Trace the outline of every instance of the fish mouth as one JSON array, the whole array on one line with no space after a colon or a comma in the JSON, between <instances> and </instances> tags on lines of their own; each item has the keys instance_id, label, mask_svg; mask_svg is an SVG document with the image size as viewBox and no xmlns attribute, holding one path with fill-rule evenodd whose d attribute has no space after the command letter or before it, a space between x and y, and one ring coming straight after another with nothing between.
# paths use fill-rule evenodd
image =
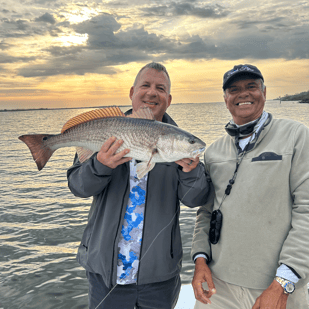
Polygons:
<instances>
[{"instance_id":1,"label":"fish mouth","mask_svg":"<svg viewBox=\"0 0 309 309\"><path fill-rule=\"evenodd\" d=\"M240 102L236 104L236 106L249 105L253 104L253 102Z\"/></svg>"},{"instance_id":2,"label":"fish mouth","mask_svg":"<svg viewBox=\"0 0 309 309\"><path fill-rule=\"evenodd\" d=\"M198 149L193 151L192 154L194 158L198 157L199 156L205 151L206 147L203 147Z\"/></svg>"}]
</instances>

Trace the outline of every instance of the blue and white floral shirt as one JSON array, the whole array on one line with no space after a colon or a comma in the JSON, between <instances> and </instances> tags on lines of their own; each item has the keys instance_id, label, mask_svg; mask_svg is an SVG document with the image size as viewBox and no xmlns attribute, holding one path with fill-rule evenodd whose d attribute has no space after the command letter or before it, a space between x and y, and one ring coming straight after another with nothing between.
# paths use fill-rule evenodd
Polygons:
<instances>
[{"instance_id":1,"label":"blue and white floral shirt","mask_svg":"<svg viewBox=\"0 0 309 309\"><path fill-rule=\"evenodd\" d=\"M129 284L136 283L138 269L140 258L140 252L142 240L144 217L145 203L147 183L148 173L141 179L136 178L136 167L137 163L133 158L130 164L130 193L123 224L120 239L118 245L117 281L118 284Z\"/></svg>"}]
</instances>

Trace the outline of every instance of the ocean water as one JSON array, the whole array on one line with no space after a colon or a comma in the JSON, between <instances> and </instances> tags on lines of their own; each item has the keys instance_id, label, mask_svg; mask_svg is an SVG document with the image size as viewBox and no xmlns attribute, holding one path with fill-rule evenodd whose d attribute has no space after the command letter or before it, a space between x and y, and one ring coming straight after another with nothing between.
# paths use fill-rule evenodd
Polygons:
<instances>
[{"instance_id":1,"label":"ocean water","mask_svg":"<svg viewBox=\"0 0 309 309\"><path fill-rule=\"evenodd\" d=\"M74 259L87 219L91 199L81 199L73 196L67 187L66 170L71 166L75 151L71 148L57 150L43 170L39 172L27 147L17 137L23 134L46 133L54 134L59 133L64 123L70 118L88 109L72 109L70 110L41 110L35 111L1 112L0 117L2 132L0 139L0 299L0 309L35 308L72 309L87 308L87 298L88 286L84 271ZM176 104L171 106L168 111L181 128L191 132L209 144L224 134L224 126L231 117L224 103L208 103L206 104ZM194 267L190 259L190 250L196 210L181 206L180 223L184 250L183 269L181 275L183 284L189 284L192 279ZM309 126L309 104L301 104L294 102L267 101L265 109L270 112L277 118L287 118L299 121ZM123 112L130 107L122 107Z\"/></svg>"}]
</instances>

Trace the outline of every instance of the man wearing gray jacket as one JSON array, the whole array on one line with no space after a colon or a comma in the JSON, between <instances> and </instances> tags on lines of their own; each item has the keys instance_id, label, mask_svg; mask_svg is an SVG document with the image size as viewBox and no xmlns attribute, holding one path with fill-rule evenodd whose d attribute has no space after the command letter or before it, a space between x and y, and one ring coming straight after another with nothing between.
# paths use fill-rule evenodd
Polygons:
<instances>
[{"instance_id":1,"label":"man wearing gray jacket","mask_svg":"<svg viewBox=\"0 0 309 309\"><path fill-rule=\"evenodd\" d=\"M199 206L206 202L208 187L204 167L198 158L194 159L187 158L176 162L156 164L154 168L141 179L136 178L136 161L123 156L129 153L129 148L115 154L123 141L110 138L92 158L82 164L75 158L74 164L68 171L68 185L73 194L80 197L94 196L87 223L77 255L79 263L85 268L89 284L89 308L119 309L150 308L170 309L175 307L181 286L179 273L181 268L182 250L179 222L180 201L191 207ZM177 125L165 112L171 103L170 80L165 67L156 63L150 63L141 69L130 91L133 111L145 106L151 109L156 120Z\"/></svg>"},{"instance_id":2,"label":"man wearing gray jacket","mask_svg":"<svg viewBox=\"0 0 309 309\"><path fill-rule=\"evenodd\" d=\"M223 81L224 99L233 119L225 126L227 134L208 147L205 154L206 171L212 179L211 190L207 203L198 210L192 248L192 257L195 262L195 273L192 283L197 301L194 309L308 309L308 295L307 284L309 280L309 129L301 123L285 119L275 119L264 110L266 91L262 74L254 65L239 65L225 73Z\"/></svg>"}]
</instances>

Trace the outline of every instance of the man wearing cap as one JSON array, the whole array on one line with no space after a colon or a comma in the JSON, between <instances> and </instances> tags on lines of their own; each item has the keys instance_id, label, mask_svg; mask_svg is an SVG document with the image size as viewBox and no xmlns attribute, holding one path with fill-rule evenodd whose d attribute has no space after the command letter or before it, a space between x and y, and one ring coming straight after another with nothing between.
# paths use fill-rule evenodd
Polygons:
<instances>
[{"instance_id":1,"label":"man wearing cap","mask_svg":"<svg viewBox=\"0 0 309 309\"><path fill-rule=\"evenodd\" d=\"M308 309L308 295L307 284L309 280L309 129L301 123L285 119L276 119L264 110L266 98L266 89L261 72L254 65L238 65L224 75L223 82L224 97L226 105L233 118L225 127L227 134L209 146L205 154L206 170L212 181L212 191L206 204L198 210L192 246L192 257L195 262L195 272L192 284L197 301L194 309L210 308L215 309Z\"/></svg>"}]
</instances>

